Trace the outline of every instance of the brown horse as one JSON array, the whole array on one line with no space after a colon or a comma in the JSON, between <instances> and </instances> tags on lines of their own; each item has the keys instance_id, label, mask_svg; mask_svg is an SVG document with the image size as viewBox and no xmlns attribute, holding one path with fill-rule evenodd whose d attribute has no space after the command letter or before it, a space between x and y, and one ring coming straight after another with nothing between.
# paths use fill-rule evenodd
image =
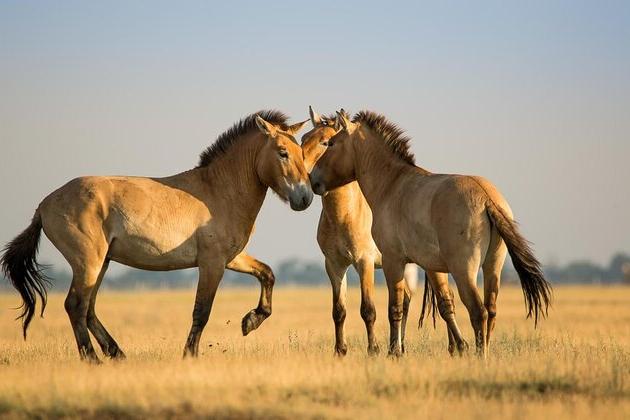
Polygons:
<instances>
[{"instance_id":1,"label":"brown horse","mask_svg":"<svg viewBox=\"0 0 630 420\"><path fill-rule=\"evenodd\" d=\"M406 263L414 262L429 272L453 274L461 298L469 313L474 332L477 351L480 355L486 356L488 342L496 320L496 302L505 255L508 251L520 279L529 316L533 316L536 323L540 315L546 316L551 296L551 287L544 277L540 265L526 241L519 232L507 202L490 182L480 177L472 176L433 174L417 166L402 131L384 117L368 111L357 113L351 122L344 113L338 113L342 130L329 140L327 150L317 162L310 175L314 192L320 194L356 180L367 200L374 215L372 234L377 245L383 254L383 267L389 291L390 355L400 355L404 289L403 272ZM447 308L440 307L459 346L463 341L460 331L451 322L455 316ZM484 275L484 299L482 300L476 287L476 279L480 265ZM440 285L432 284L444 297L448 293L440 289Z\"/></svg>"},{"instance_id":2,"label":"brown horse","mask_svg":"<svg viewBox=\"0 0 630 420\"><path fill-rule=\"evenodd\" d=\"M312 193L300 148L293 136L306 121L290 126L286 122L288 118L278 111L262 111L244 118L224 133L201 154L199 164L196 168L165 178L121 177L85 177L74 179L49 195L40 203L29 227L6 246L0 261L3 271L23 298L23 326L24 336L35 311L36 295L42 300L42 314L46 303L46 281L36 260L41 229L72 267L73 279L65 304L73 329L81 358L98 362L88 331L92 333L106 356L121 359L125 355L95 315L96 296L109 262L114 261L137 268L159 271L199 267L199 278L191 328L183 355L197 356L200 337L208 319L217 288L226 268L255 275L261 280L261 293L258 306L244 317L242 325L244 335L257 327L271 312L273 274L267 266L242 252L247 243L268 188L272 189L295 210L305 210L312 202Z\"/></svg>"},{"instance_id":3,"label":"brown horse","mask_svg":"<svg viewBox=\"0 0 630 420\"><path fill-rule=\"evenodd\" d=\"M360 277L361 297L360 313L366 327L368 340L368 354L378 354L379 348L374 332L376 312L373 300L374 282L374 267L381 268L381 254L373 240L370 231L372 223L372 213L361 191L357 182L352 182L327 192L322 197L322 205L317 234L318 243L325 258L325 265L333 290L332 315L335 326L335 353L343 356L348 352L344 332L344 326L346 315L346 298L347 288L346 273L349 266L353 265ZM329 140L340 130L335 116L320 116L309 106L309 113L313 128L302 136L302 147L305 166L309 171L325 151ZM403 307L402 345L404 350L405 327L411 295L409 288L415 288L417 271L413 270L414 266L410 265L405 274L406 284Z\"/></svg>"}]
</instances>

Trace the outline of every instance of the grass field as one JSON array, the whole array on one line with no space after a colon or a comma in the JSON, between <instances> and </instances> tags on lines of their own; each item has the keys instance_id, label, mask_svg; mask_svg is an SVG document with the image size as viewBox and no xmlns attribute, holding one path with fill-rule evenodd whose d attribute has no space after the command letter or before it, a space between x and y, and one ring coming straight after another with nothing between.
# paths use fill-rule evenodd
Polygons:
<instances>
[{"instance_id":1,"label":"grass field","mask_svg":"<svg viewBox=\"0 0 630 420\"><path fill-rule=\"evenodd\" d=\"M346 359L334 358L329 289L277 289L274 298L274 315L246 339L240 335L240 317L257 304L257 290L253 287L247 290L231 289L220 290L202 341L199 360L181 360L181 352L189 329L194 291L124 292L102 291L97 306L98 315L127 354L127 361L91 366L79 362L71 329L63 307L63 295L53 294L44 319L34 319L27 342L22 341L19 324L13 320L18 302L17 295L0 295L0 417L44 417L105 418L158 416L176 418L212 417L313 418L382 418L386 417L421 418L630 418L630 288L557 287L551 317L534 330L532 320L525 320L521 290L504 286L499 299L498 322L486 363L472 356L451 358L447 353L445 328L439 319L436 331L431 328L416 329L420 299L414 298L407 334L407 353L401 360L391 360L383 354L375 358L367 358L364 328L359 313L359 290L350 289L346 325L350 348ZM385 289L377 290L377 329L382 350L385 346L387 330ZM472 343L472 332L465 309L458 307L458 318L468 340Z\"/></svg>"}]
</instances>

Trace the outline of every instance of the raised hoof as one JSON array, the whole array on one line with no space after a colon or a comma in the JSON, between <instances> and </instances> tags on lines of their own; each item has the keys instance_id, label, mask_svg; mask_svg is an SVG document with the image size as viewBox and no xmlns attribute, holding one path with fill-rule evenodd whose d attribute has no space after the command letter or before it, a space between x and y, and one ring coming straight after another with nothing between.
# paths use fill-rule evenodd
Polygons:
<instances>
[{"instance_id":1,"label":"raised hoof","mask_svg":"<svg viewBox=\"0 0 630 420\"><path fill-rule=\"evenodd\" d=\"M268 317L259 313L254 309L247 313L243 318L241 324L242 332L243 336L247 336L251 332L259 327L262 322Z\"/></svg>"},{"instance_id":2,"label":"raised hoof","mask_svg":"<svg viewBox=\"0 0 630 420\"><path fill-rule=\"evenodd\" d=\"M375 343L375 344L368 346L368 350L367 351L369 356L375 356L379 355L380 351L379 345Z\"/></svg>"}]
</instances>

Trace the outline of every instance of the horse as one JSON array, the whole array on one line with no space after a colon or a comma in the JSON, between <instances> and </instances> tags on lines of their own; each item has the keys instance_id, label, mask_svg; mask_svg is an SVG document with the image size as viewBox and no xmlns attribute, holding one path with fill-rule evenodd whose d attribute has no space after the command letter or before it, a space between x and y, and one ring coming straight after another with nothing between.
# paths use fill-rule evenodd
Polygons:
<instances>
[{"instance_id":1,"label":"horse","mask_svg":"<svg viewBox=\"0 0 630 420\"><path fill-rule=\"evenodd\" d=\"M491 333L495 327L497 311L496 304L499 288L501 270L508 252L520 279L528 317L533 317L536 326L540 316L546 317L553 292L529 244L519 231L508 203L493 184L479 176L435 174L415 165L415 158L409 149L409 138L394 124L381 115L368 111L361 111L350 120L344 113L337 113L342 129L328 141L328 147L310 172L311 184L314 192L319 195L356 180L373 213L372 235L383 256L383 267L388 287L390 332L389 355L401 356L401 327L403 315L404 287L403 275L405 264L412 262L421 266L429 273L437 273L444 278L451 272L456 283L459 295L469 313L474 332L477 355L486 358ZM439 310L459 348L465 344L454 320L454 315L446 305L439 305ZM482 301L475 284L480 265L484 275L484 297ZM429 275L433 289L446 298L448 294L441 284L435 284L435 275Z\"/></svg>"},{"instance_id":2,"label":"horse","mask_svg":"<svg viewBox=\"0 0 630 420\"><path fill-rule=\"evenodd\" d=\"M94 336L105 355L113 359L123 359L125 355L95 313L96 296L110 261L141 269L161 271L198 267L199 275L191 326L184 350L184 356L197 357L202 332L208 320L217 288L226 268L255 275L262 282L258 306L243 317L242 330L244 335L257 328L271 313L271 300L274 277L268 266L243 252L253 230L255 221L269 187L296 212L310 206L313 196L300 148L293 136L308 120L292 125L287 124L288 117L278 111L261 111L243 118L218 137L216 141L203 151L195 168L164 178L120 176L90 176L73 179L43 199L37 208L30 225L4 248L0 263L6 276L21 295L23 302L21 315L24 338L35 311L37 296L42 302L41 315L45 309L47 279L36 259L41 230L69 263L73 274L71 286L64 305L71 322L81 360L100 364L88 332Z\"/></svg>"},{"instance_id":3,"label":"horse","mask_svg":"<svg viewBox=\"0 0 630 420\"><path fill-rule=\"evenodd\" d=\"M374 269L381 267L381 254L371 236L372 213L356 182L352 182L328 192L322 196L322 209L318 225L317 240L325 259L325 267L333 289L332 316L335 327L335 353L341 357L347 354L347 345L344 332L346 313L346 299L347 287L346 272L350 265L354 266L360 278L361 296L360 313L366 327L368 342L368 354L375 355L379 353L379 346L374 333L374 325L376 318L376 312L373 300L374 284ZM309 105L309 113L313 128L302 136L301 144L306 168L310 170L326 149L328 140L339 131L335 116L326 117L318 115ZM403 306L403 349L405 328L411 295L410 287L415 288L416 281L414 267L406 270L406 285Z\"/></svg>"},{"instance_id":4,"label":"horse","mask_svg":"<svg viewBox=\"0 0 630 420\"><path fill-rule=\"evenodd\" d=\"M374 268L382 268L382 256L371 235L372 212L356 180L325 193L322 197L322 210L319 221L317 239L325 259L325 264L333 289L333 316L336 340L335 350L337 354L345 355L347 351L343 329L346 312L345 307L346 283L345 274L349 265L353 265L359 274L361 289L361 315L365 323L368 337L368 354L376 354L380 351L373 332L376 313L373 302ZM317 161L326 150L329 140L341 129L336 115L324 116L318 114L309 105L309 114L313 128L302 136L302 146L305 165L309 173ZM411 293L417 282L417 270L415 264L407 264L404 271L405 289L403 308L401 347L404 353L405 347L404 340ZM429 284L426 277L419 327L421 326L424 316L433 312L435 322L435 308L444 301L443 297L434 293ZM456 344L449 329L449 340L448 351L453 356ZM450 300L452 305L452 292L446 283ZM448 278L437 277L447 283Z\"/></svg>"}]
</instances>

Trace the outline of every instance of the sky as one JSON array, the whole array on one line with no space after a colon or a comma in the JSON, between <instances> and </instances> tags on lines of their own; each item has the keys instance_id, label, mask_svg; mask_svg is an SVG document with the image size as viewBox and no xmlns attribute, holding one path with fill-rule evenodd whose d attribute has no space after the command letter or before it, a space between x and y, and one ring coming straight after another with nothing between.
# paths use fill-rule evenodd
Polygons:
<instances>
[{"instance_id":1,"label":"sky","mask_svg":"<svg viewBox=\"0 0 630 420\"><path fill-rule=\"evenodd\" d=\"M306 119L308 105L325 114L341 107L354 112L365 109L381 112L410 134L418 165L434 172L482 175L496 184L509 201L523 232L545 264L561 264L585 258L605 265L613 253L630 249L630 2L541 1L435 2L271 2L28 2L11 0L0 2L0 192L2 196L0 243L6 243L26 227L40 200L73 177L85 175L167 176L195 167L199 153L239 118L263 108L279 108L296 121ZM324 261L315 239L321 204L318 197L306 212L293 212L273 194L268 194L247 251L274 266L289 256ZM66 269L65 261L46 239L42 241L41 260Z\"/></svg>"}]
</instances>

